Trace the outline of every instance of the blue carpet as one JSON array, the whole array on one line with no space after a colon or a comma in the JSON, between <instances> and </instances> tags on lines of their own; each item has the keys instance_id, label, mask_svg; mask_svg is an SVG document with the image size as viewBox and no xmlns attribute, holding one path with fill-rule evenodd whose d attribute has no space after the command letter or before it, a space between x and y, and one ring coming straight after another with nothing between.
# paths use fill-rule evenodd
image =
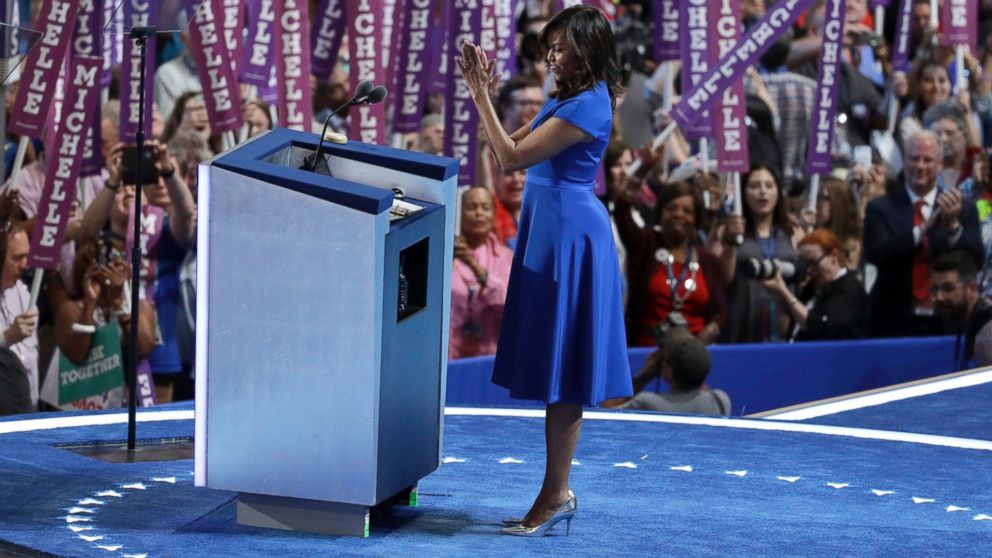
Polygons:
<instances>
[{"instance_id":1,"label":"blue carpet","mask_svg":"<svg viewBox=\"0 0 992 558\"><path fill-rule=\"evenodd\" d=\"M950 390L941 392L811 419L805 422L820 424L919 433L987 440L992 440L992 382L980 385Z\"/></svg>"},{"instance_id":2,"label":"blue carpet","mask_svg":"<svg viewBox=\"0 0 992 558\"><path fill-rule=\"evenodd\" d=\"M497 536L499 519L524 512L542 479L543 425L541 419L450 416L445 421L445 457L461 460L444 465L420 484L420 507L394 509L392 514L373 524L371 538L365 540L248 528L236 525L231 493L193 488L191 460L113 465L77 455L51 445L93 440L121 440L124 426L85 427L0 435L0 539L61 556L120 556L131 553L152 556L496 556L540 554L579 556L831 556L892 556L925 555L985 556L992 541L992 521L974 521L976 514L992 514L992 456L990 452L822 435L638 422L585 421L572 482L580 507L571 535L532 540ZM139 424L141 438L166 438L192 435L191 420ZM95 513L73 513L92 521L67 524L68 509L89 496L104 503L84 506ZM94 496L109 488L123 496ZM93 527L77 534L69 525ZM895 492L876 497L871 488ZM105 537L87 543L79 535ZM123 546L107 552L96 545ZM507 456L524 463L499 463ZM175 477L176 484L151 479ZM123 486L143 482L145 490ZM968 510L946 512L950 504ZM935 500L914 504L913 497ZM846 483L835 489L826 483Z\"/></svg>"}]
</instances>

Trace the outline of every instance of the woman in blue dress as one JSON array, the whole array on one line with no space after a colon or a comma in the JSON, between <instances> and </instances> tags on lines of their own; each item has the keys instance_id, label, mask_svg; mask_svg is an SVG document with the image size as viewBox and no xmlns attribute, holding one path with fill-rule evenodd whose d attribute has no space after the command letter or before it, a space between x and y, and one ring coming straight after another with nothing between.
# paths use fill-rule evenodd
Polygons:
<instances>
[{"instance_id":1,"label":"woman in blue dress","mask_svg":"<svg viewBox=\"0 0 992 558\"><path fill-rule=\"evenodd\" d=\"M589 6L577 6L560 11L543 29L539 40L547 52L547 64L556 81L556 92L531 123L509 134L502 128L489 94L501 77L493 74L494 64L476 44L463 43L459 64L498 164L504 172L528 169L518 233L493 376L494 383L508 388L513 398L546 402L546 466L543 486L525 517L506 521L505 534L540 537L563 519L569 525L577 510L576 497L569 487L571 462L579 436L583 407L632 393L623 318L620 274L608 213L593 193L596 173L609 138L617 94L622 90L611 27L601 12Z\"/></svg>"}]
</instances>

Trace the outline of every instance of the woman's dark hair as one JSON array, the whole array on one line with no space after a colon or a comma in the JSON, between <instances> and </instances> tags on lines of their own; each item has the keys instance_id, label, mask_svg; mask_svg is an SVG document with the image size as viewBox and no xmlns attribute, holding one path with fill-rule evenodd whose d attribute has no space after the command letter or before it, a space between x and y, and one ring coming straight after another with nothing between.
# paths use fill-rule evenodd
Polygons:
<instances>
[{"instance_id":1,"label":"woman's dark hair","mask_svg":"<svg viewBox=\"0 0 992 558\"><path fill-rule=\"evenodd\" d=\"M754 218L750 208L746 201L746 187L752 174L762 170L767 172L772 176L778 194L775 207L773 211L773 225L789 235L792 231L792 227L788 217L785 195L780 177L774 167L765 163L758 163L753 165L749 172L742 177L742 190L741 194L743 198L741 204L746 225L746 234L750 236L756 236L754 225Z\"/></svg>"},{"instance_id":2,"label":"woman's dark hair","mask_svg":"<svg viewBox=\"0 0 992 558\"><path fill-rule=\"evenodd\" d=\"M623 92L621 68L617 59L615 43L611 26L601 11L591 6L577 5L563 10L553 17L541 31L538 41L546 52L549 48L549 40L552 33L561 31L565 39L575 50L580 66L572 83L561 83L550 96L561 100L566 99L584 91L592 89L601 81L605 81L610 95L611 105L615 108L617 96Z\"/></svg>"},{"instance_id":3,"label":"woman's dark hair","mask_svg":"<svg viewBox=\"0 0 992 558\"><path fill-rule=\"evenodd\" d=\"M661 220L661 216L664 208L674 200L686 196L690 196L693 202L694 230L698 231L705 219L705 209L700 191L694 184L687 181L675 181L663 184L657 196L656 211L655 221L660 224ZM694 245L699 239L698 234L690 234L689 243Z\"/></svg>"},{"instance_id":4,"label":"woman's dark hair","mask_svg":"<svg viewBox=\"0 0 992 558\"><path fill-rule=\"evenodd\" d=\"M921 60L918 64L911 68L907 78L911 89L910 94L913 104L913 113L916 118L922 122L923 118L923 113L930 107L924 107L922 101L920 85L925 71L930 68L937 68L947 74L947 67L935 59L929 58Z\"/></svg>"},{"instance_id":5,"label":"woman's dark hair","mask_svg":"<svg viewBox=\"0 0 992 558\"><path fill-rule=\"evenodd\" d=\"M176 100L172 112L168 115L164 125L162 137L159 139L163 144L167 144L172 137L176 134L181 124L186 104L192 99L203 95L202 91L188 91L181 94Z\"/></svg>"}]
</instances>

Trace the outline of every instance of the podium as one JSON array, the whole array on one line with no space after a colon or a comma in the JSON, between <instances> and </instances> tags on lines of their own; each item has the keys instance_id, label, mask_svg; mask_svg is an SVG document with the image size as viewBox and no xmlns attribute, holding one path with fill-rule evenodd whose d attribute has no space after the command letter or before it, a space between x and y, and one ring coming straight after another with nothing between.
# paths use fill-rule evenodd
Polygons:
<instances>
[{"instance_id":1,"label":"podium","mask_svg":"<svg viewBox=\"0 0 992 558\"><path fill-rule=\"evenodd\" d=\"M316 150L316 135L276 128L201 164L198 170L197 321L194 485L238 492L237 517L241 524L367 537L369 508L397 498L416 499L416 482L439 467L445 388L456 185L458 162L453 159L358 143L325 145L327 175L300 169L306 157Z\"/></svg>"}]
</instances>

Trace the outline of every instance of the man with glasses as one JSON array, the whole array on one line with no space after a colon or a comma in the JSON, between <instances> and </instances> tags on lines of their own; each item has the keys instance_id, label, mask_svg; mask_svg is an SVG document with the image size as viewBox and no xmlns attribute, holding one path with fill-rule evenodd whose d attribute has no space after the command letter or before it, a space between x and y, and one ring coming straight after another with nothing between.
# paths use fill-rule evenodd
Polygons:
<instances>
[{"instance_id":1,"label":"man with glasses","mask_svg":"<svg viewBox=\"0 0 992 558\"><path fill-rule=\"evenodd\" d=\"M532 121L547 100L541 85L534 77L527 75L519 75L507 81L501 90L497 102L497 108L504 128L511 134L515 132Z\"/></svg>"},{"instance_id":2,"label":"man with glasses","mask_svg":"<svg viewBox=\"0 0 992 558\"><path fill-rule=\"evenodd\" d=\"M946 333L954 333L965 340L963 349L956 343L956 364L960 370L973 365L986 366L992 363L992 300L979 295L976 265L966 253L959 251L951 251L935 259L931 267L931 291L935 304L935 311L943 323Z\"/></svg>"}]
</instances>

